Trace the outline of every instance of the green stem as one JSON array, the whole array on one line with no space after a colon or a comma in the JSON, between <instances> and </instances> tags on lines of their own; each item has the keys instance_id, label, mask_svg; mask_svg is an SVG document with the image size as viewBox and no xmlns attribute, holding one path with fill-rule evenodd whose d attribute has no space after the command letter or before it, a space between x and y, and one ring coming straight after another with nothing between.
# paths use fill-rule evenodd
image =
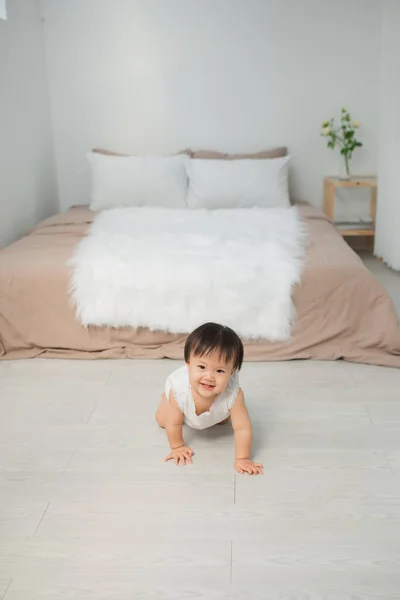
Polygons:
<instances>
[{"instance_id":1,"label":"green stem","mask_svg":"<svg viewBox=\"0 0 400 600\"><path fill-rule=\"evenodd\" d=\"M349 176L350 176L349 159L348 155L346 153L344 156L345 165L346 175Z\"/></svg>"}]
</instances>

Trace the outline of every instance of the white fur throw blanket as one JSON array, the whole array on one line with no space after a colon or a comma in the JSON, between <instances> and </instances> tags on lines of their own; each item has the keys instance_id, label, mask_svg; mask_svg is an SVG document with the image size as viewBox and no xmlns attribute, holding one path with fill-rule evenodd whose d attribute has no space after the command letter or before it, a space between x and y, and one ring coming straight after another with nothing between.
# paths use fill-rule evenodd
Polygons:
<instances>
[{"instance_id":1,"label":"white fur throw blanket","mask_svg":"<svg viewBox=\"0 0 400 600\"><path fill-rule=\"evenodd\" d=\"M291 294L293 286L300 281L305 243L305 231L298 210L294 208L260 209L202 210L151 208L118 208L102 212L95 219L87 236L79 244L68 264L72 268L71 291L78 318L85 325L121 327L128 326L182 333L188 332L204 322L213 321L228 325L244 338L265 338L275 342L289 338L294 315Z\"/></svg>"}]
</instances>

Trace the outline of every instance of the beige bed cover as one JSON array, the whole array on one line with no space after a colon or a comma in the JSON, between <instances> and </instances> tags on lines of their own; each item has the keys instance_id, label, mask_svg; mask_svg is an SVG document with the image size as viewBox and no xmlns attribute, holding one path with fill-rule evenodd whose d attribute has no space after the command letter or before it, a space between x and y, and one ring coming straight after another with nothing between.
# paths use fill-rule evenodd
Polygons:
<instances>
[{"instance_id":1,"label":"beige bed cover","mask_svg":"<svg viewBox=\"0 0 400 600\"><path fill-rule=\"evenodd\" d=\"M69 273L66 264L75 246L84 235L95 214L85 207L77 207L42 222L28 235L0 252L0 359L13 359L35 357L92 359L97 358L161 358L182 359L185 336L133 328L115 329L95 328L85 329L76 319L68 292ZM342 358L351 361L396 367L400 367L400 327L392 302L380 284L364 266L359 257L349 248L335 228L323 215L308 205L302 205L300 209L306 222L309 235L306 265L301 284L293 291L297 315L291 340L284 343L271 343L265 340L245 343L245 359L258 361L300 359L332 360Z\"/></svg>"}]
</instances>

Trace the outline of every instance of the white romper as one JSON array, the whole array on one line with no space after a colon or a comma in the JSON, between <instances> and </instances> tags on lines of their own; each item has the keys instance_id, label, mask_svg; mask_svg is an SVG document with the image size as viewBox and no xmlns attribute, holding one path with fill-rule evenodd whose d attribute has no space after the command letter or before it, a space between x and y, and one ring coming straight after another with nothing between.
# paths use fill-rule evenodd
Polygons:
<instances>
[{"instance_id":1,"label":"white romper","mask_svg":"<svg viewBox=\"0 0 400 600\"><path fill-rule=\"evenodd\" d=\"M238 372L235 372L230 378L226 389L218 395L209 410L199 415L196 414L196 409L189 380L188 367L184 365L171 373L167 379L165 387L165 393L168 400L171 389L173 391L177 404L184 416L184 422L191 427L195 429L204 429L219 423L229 417L230 411L234 405L240 388Z\"/></svg>"}]
</instances>

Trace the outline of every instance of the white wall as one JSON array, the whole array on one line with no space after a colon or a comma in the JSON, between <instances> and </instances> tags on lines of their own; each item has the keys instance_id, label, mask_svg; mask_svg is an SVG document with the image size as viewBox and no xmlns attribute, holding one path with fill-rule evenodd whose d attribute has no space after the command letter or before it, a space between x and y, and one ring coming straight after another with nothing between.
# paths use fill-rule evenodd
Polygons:
<instances>
[{"instance_id":1,"label":"white wall","mask_svg":"<svg viewBox=\"0 0 400 600\"><path fill-rule=\"evenodd\" d=\"M165 153L188 147L217 149L227 151L251 151L287 143L293 156L292 181L293 196L321 205L322 175L338 173L339 153L330 151L319 134L320 121L338 112L344 103L363 122L362 139L366 146L355 155L353 171L375 173L378 100L378 78L380 43L380 2L373 0L201 0L41 0L43 15L60 197L63 208L88 201L88 175L84 153L94 146L135 153Z\"/></svg>"},{"instance_id":2,"label":"white wall","mask_svg":"<svg viewBox=\"0 0 400 600\"><path fill-rule=\"evenodd\" d=\"M380 88L380 120L379 143L379 159L378 170L380 183L378 192L377 221L375 244L375 253L385 261L392 268L400 271L400 174L399 170L400 154L400 124L399 120L400 92L400 72L399 68L400 48L400 0L384 0L382 27L382 54Z\"/></svg>"},{"instance_id":3,"label":"white wall","mask_svg":"<svg viewBox=\"0 0 400 600\"><path fill-rule=\"evenodd\" d=\"M37 0L7 0L7 21L0 20L0 248L22 235L39 220L57 211L59 207L57 198L56 183L45 61L43 37L38 4Z\"/></svg>"}]
</instances>

